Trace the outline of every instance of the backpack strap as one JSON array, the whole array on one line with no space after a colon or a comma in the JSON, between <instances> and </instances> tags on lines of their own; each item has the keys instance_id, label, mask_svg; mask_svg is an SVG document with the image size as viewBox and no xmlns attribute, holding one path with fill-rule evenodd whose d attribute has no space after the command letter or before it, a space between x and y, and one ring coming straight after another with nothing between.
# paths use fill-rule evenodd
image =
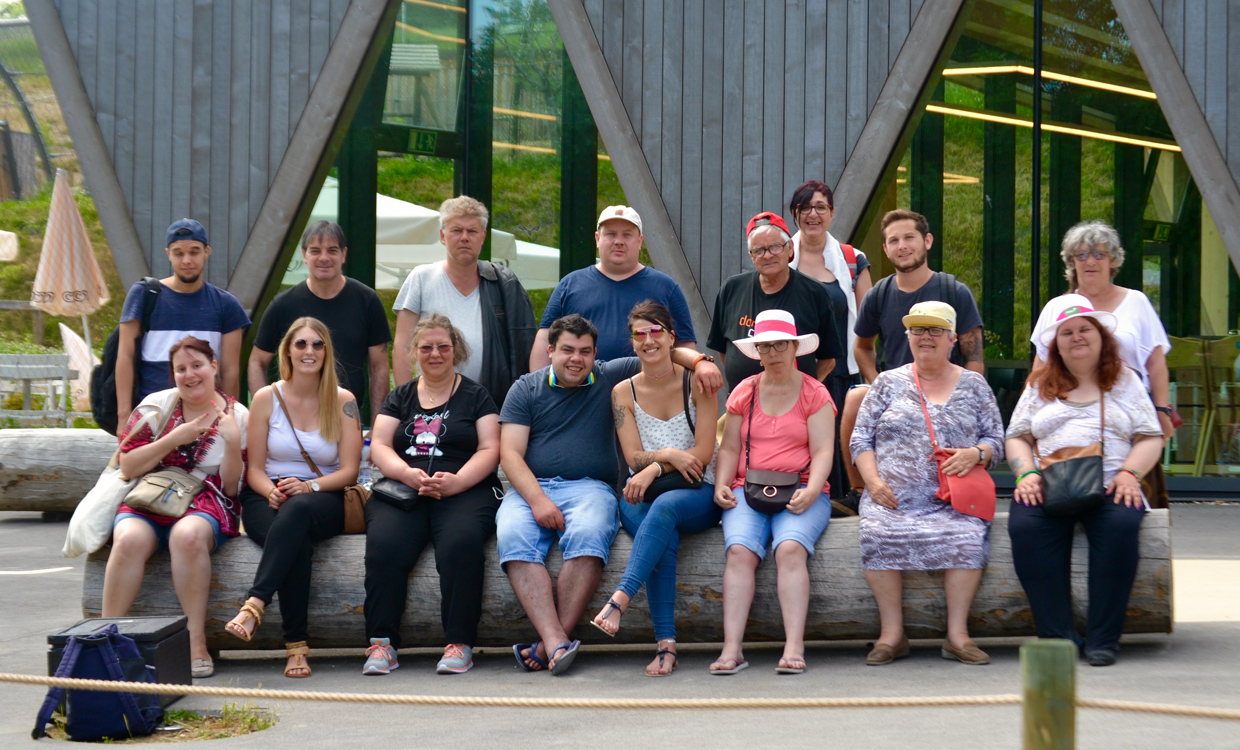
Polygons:
<instances>
[{"instance_id":1,"label":"backpack strap","mask_svg":"<svg viewBox=\"0 0 1240 750\"><path fill-rule=\"evenodd\" d=\"M118 682L126 682L127 678L122 669L119 658L112 644L112 638L120 635L117 627L114 623L97 631L95 635L104 635L96 646L101 652L102 660L110 678ZM117 691L113 694L117 697L126 716L128 725L135 728L149 728L148 721L143 715L132 692ZM144 732L136 731L136 735Z\"/></svg>"},{"instance_id":2,"label":"backpack strap","mask_svg":"<svg viewBox=\"0 0 1240 750\"><path fill-rule=\"evenodd\" d=\"M840 247L849 270L851 278L855 281L857 274L857 255L854 247L850 244L840 243Z\"/></svg>"},{"instance_id":3,"label":"backpack strap","mask_svg":"<svg viewBox=\"0 0 1240 750\"><path fill-rule=\"evenodd\" d=\"M48 691L36 718L36 725L31 735L34 740L47 736L46 727L51 720L52 715L63 701L66 689L62 687L51 687ZM59 677L71 677L82 650L82 646L75 636L69 636L63 652L62 657L54 676Z\"/></svg>"},{"instance_id":4,"label":"backpack strap","mask_svg":"<svg viewBox=\"0 0 1240 750\"><path fill-rule=\"evenodd\" d=\"M144 334L149 331L151 318L154 310L155 304L162 290L162 284L156 277L143 277L144 288L143 305L141 319L141 332Z\"/></svg>"}]
</instances>

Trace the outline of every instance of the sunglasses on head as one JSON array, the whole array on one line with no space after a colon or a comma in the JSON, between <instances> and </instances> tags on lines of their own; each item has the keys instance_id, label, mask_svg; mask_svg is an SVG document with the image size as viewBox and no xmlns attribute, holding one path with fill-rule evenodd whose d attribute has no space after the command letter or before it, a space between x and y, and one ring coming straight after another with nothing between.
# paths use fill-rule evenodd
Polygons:
<instances>
[{"instance_id":1,"label":"sunglasses on head","mask_svg":"<svg viewBox=\"0 0 1240 750\"><path fill-rule=\"evenodd\" d=\"M635 341L644 341L648 334L652 339L657 339L661 338L665 331L664 327L657 325L646 328L633 330L630 337Z\"/></svg>"},{"instance_id":2,"label":"sunglasses on head","mask_svg":"<svg viewBox=\"0 0 1240 750\"><path fill-rule=\"evenodd\" d=\"M325 345L324 341L320 339L316 339L312 341L308 341L304 339L297 339L292 344L293 348L299 351L304 351L309 345L315 352L324 350Z\"/></svg>"}]
</instances>

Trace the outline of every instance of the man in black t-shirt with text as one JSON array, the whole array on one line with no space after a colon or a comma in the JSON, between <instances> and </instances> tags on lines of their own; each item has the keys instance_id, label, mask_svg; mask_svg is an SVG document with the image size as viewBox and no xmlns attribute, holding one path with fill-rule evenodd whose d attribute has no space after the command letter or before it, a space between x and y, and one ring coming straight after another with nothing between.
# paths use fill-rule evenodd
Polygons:
<instances>
[{"instance_id":1,"label":"man in black t-shirt with text","mask_svg":"<svg viewBox=\"0 0 1240 750\"><path fill-rule=\"evenodd\" d=\"M316 221L307 228L301 240L302 256L308 271L307 279L276 296L263 314L248 362L247 375L251 394L268 383L268 369L289 326L300 317L313 317L323 322L329 329L341 383L362 405L368 384L372 421L390 390L390 372L387 348L391 335L383 303L372 288L342 274L347 248L343 230L333 221Z\"/></svg>"}]
</instances>

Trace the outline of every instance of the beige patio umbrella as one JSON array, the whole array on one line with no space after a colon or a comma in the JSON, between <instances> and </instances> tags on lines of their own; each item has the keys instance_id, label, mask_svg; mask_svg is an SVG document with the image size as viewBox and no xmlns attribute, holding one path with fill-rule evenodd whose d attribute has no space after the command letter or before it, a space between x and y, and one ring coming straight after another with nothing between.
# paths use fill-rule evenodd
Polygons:
<instances>
[{"instance_id":1,"label":"beige patio umbrella","mask_svg":"<svg viewBox=\"0 0 1240 750\"><path fill-rule=\"evenodd\" d=\"M109 295L91 245L83 219L71 193L68 174L64 169L58 169L38 268L31 292L31 306L57 316L81 315L88 350L91 346L87 316L109 301Z\"/></svg>"}]
</instances>

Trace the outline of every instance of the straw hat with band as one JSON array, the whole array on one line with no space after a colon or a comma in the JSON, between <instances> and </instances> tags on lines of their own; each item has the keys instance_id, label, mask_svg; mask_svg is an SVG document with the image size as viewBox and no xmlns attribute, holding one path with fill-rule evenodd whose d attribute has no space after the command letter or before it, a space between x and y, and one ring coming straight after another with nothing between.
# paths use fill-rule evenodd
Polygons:
<instances>
[{"instance_id":1,"label":"straw hat with band","mask_svg":"<svg viewBox=\"0 0 1240 750\"><path fill-rule=\"evenodd\" d=\"M1094 310L1089 299L1080 294L1066 294L1052 300L1048 305L1053 305L1052 310L1053 314L1050 324L1037 333L1037 337L1042 345L1049 348L1055 341L1059 326L1064 322L1070 319L1080 317L1090 317L1095 319L1109 331L1114 332L1117 325L1117 317L1111 312Z\"/></svg>"},{"instance_id":2,"label":"straw hat with band","mask_svg":"<svg viewBox=\"0 0 1240 750\"><path fill-rule=\"evenodd\" d=\"M816 332L798 336L794 316L786 311L776 309L761 312L756 317L752 336L732 342L744 355L754 360L761 359L756 345L760 343L783 341L794 341L798 344L794 355L798 357L816 352L820 343Z\"/></svg>"},{"instance_id":3,"label":"straw hat with band","mask_svg":"<svg viewBox=\"0 0 1240 750\"><path fill-rule=\"evenodd\" d=\"M916 304L911 307L908 314L901 319L906 329L914 327L935 327L944 328L954 333L956 332L956 312L952 306L946 303L938 301L924 301Z\"/></svg>"}]
</instances>

